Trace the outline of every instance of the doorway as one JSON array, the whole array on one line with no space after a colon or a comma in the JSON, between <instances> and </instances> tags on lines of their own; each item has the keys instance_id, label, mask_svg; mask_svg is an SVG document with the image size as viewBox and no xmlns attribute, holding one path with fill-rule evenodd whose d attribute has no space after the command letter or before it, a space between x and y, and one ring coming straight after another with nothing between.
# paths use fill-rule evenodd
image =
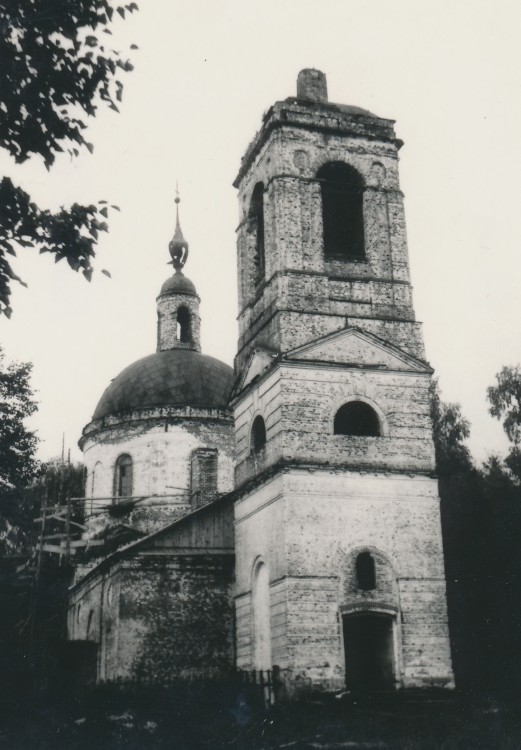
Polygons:
<instances>
[{"instance_id":1,"label":"doorway","mask_svg":"<svg viewBox=\"0 0 521 750\"><path fill-rule=\"evenodd\" d=\"M370 612L343 616L343 628L345 655L346 683L349 690L368 691L390 689L395 686L395 668L393 626L393 617L387 614Z\"/></svg>"}]
</instances>

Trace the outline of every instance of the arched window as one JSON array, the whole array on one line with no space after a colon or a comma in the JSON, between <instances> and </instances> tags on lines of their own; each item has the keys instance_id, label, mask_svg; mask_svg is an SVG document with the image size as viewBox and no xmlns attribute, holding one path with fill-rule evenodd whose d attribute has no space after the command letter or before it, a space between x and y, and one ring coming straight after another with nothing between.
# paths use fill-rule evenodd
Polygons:
<instances>
[{"instance_id":1,"label":"arched window","mask_svg":"<svg viewBox=\"0 0 521 750\"><path fill-rule=\"evenodd\" d=\"M96 497L101 495L102 479L102 463L99 461L97 461L93 469L92 474L91 497Z\"/></svg>"},{"instance_id":2,"label":"arched window","mask_svg":"<svg viewBox=\"0 0 521 750\"><path fill-rule=\"evenodd\" d=\"M334 434L356 436L377 437L381 435L380 422L377 414L373 408L366 403L361 401L351 401L340 407L335 416L334 423Z\"/></svg>"},{"instance_id":3,"label":"arched window","mask_svg":"<svg viewBox=\"0 0 521 750\"><path fill-rule=\"evenodd\" d=\"M255 280L258 281L264 277L265 267L264 228L264 186L261 181L255 185L252 195L249 212L249 223L250 229L255 235L254 259L255 273Z\"/></svg>"},{"instance_id":4,"label":"arched window","mask_svg":"<svg viewBox=\"0 0 521 750\"><path fill-rule=\"evenodd\" d=\"M251 448L253 452L257 452L261 450L266 444L266 431L264 419L259 415L254 420L252 425L251 434Z\"/></svg>"},{"instance_id":5,"label":"arched window","mask_svg":"<svg viewBox=\"0 0 521 750\"><path fill-rule=\"evenodd\" d=\"M124 454L119 456L116 462L115 473L115 491L114 493L116 497L128 497L132 496L133 490L133 466L132 459L129 454Z\"/></svg>"},{"instance_id":6,"label":"arched window","mask_svg":"<svg viewBox=\"0 0 521 750\"><path fill-rule=\"evenodd\" d=\"M253 649L253 667L257 670L271 670L271 641L269 576L267 567L263 562L259 562L254 569L252 583L252 627Z\"/></svg>"},{"instance_id":7,"label":"arched window","mask_svg":"<svg viewBox=\"0 0 521 750\"><path fill-rule=\"evenodd\" d=\"M374 590L376 587L375 560L369 552L362 552L357 556L355 565L356 573L357 585L359 589L367 591Z\"/></svg>"},{"instance_id":8,"label":"arched window","mask_svg":"<svg viewBox=\"0 0 521 750\"><path fill-rule=\"evenodd\" d=\"M321 186L322 204L324 249L325 257L331 259L358 261L365 260L363 210L363 180L357 171L343 162L330 162L322 167L317 174Z\"/></svg>"},{"instance_id":9,"label":"arched window","mask_svg":"<svg viewBox=\"0 0 521 750\"><path fill-rule=\"evenodd\" d=\"M195 509L213 500L217 497L218 485L218 449L205 447L194 450L191 459L191 498L192 508Z\"/></svg>"},{"instance_id":10,"label":"arched window","mask_svg":"<svg viewBox=\"0 0 521 750\"><path fill-rule=\"evenodd\" d=\"M191 333L191 318L189 309L185 306L180 306L177 311L177 340L183 343L190 343L192 338Z\"/></svg>"},{"instance_id":11,"label":"arched window","mask_svg":"<svg viewBox=\"0 0 521 750\"><path fill-rule=\"evenodd\" d=\"M87 640L92 638L93 632L93 628L94 610L90 610L88 617L86 632L86 638Z\"/></svg>"}]
</instances>

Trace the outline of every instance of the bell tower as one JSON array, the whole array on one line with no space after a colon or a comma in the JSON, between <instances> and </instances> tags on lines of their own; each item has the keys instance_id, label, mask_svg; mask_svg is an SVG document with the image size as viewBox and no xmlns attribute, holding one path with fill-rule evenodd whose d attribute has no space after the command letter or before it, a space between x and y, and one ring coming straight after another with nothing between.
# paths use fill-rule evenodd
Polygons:
<instances>
[{"instance_id":1,"label":"bell tower","mask_svg":"<svg viewBox=\"0 0 521 750\"><path fill-rule=\"evenodd\" d=\"M239 293L239 338L234 399L236 454L236 496L237 666L265 670L268 662L279 667L290 691L303 681L315 688L453 687L446 607L443 555L428 392L432 370L425 359L421 328L414 317L403 204L398 175L398 152L402 144L395 134L393 121L354 106L329 102L325 74L309 68L298 75L297 96L274 103L243 157L237 178L240 215L237 240Z\"/></svg>"},{"instance_id":2,"label":"bell tower","mask_svg":"<svg viewBox=\"0 0 521 750\"><path fill-rule=\"evenodd\" d=\"M420 358L424 353L420 329L414 318L407 251L403 199L398 176L398 152L402 144L394 133L394 122L357 107L329 103L324 73L310 69L299 72L296 96L274 104L264 117L261 129L250 144L242 160L235 184L239 192L240 220L238 231L239 323L238 367L242 365L252 347L264 346L283 352L349 325L364 329Z\"/></svg>"}]
</instances>

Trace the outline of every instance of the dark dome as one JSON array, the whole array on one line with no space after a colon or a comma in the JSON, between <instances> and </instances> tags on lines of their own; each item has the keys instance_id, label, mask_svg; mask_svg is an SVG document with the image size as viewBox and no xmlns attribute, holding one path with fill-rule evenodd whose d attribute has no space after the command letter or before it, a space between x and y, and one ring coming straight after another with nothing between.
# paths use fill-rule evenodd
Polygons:
<instances>
[{"instance_id":1,"label":"dark dome","mask_svg":"<svg viewBox=\"0 0 521 750\"><path fill-rule=\"evenodd\" d=\"M185 276L181 271L177 271L174 275L168 278L161 287L160 295L178 292L190 294L197 296L196 289L192 281Z\"/></svg>"},{"instance_id":2,"label":"dark dome","mask_svg":"<svg viewBox=\"0 0 521 750\"><path fill-rule=\"evenodd\" d=\"M111 383L103 394L93 415L93 420L139 408L176 405L212 408L226 408L232 387L234 374L232 368L216 359L193 350L172 349L144 357L123 370Z\"/></svg>"}]
</instances>

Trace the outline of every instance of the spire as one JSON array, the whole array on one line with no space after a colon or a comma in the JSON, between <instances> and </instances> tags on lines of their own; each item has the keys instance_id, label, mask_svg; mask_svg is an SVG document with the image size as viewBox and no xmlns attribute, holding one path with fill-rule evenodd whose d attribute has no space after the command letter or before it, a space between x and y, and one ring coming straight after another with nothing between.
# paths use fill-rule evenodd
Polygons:
<instances>
[{"instance_id":1,"label":"spire","mask_svg":"<svg viewBox=\"0 0 521 750\"><path fill-rule=\"evenodd\" d=\"M179 206L180 200L178 188L176 184L176 224L174 236L169 244L169 251L172 259L169 263L174 266L175 272L162 285L157 301L158 318L157 339L157 352L174 349L187 349L200 352L200 329L199 298L195 287L191 280L186 277L182 271L188 256L188 244L185 239L182 232L179 219Z\"/></svg>"},{"instance_id":2,"label":"spire","mask_svg":"<svg viewBox=\"0 0 521 750\"><path fill-rule=\"evenodd\" d=\"M171 261L177 274L185 265L188 255L188 244L184 238L180 225L179 218L179 205L180 201L179 192L176 182L176 196L175 200L176 206L176 223L175 232L173 237L169 244L169 251L172 259Z\"/></svg>"}]
</instances>

